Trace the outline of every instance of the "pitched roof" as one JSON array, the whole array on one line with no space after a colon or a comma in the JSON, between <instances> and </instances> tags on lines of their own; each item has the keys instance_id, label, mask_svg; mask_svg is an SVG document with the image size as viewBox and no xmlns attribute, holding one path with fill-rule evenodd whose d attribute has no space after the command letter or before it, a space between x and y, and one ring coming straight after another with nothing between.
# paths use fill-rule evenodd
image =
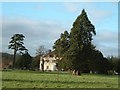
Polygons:
<instances>
[{"instance_id":1,"label":"pitched roof","mask_svg":"<svg viewBox=\"0 0 120 90\"><path fill-rule=\"evenodd\" d=\"M54 51L50 51L45 55L43 56L46 57L54 57L55 56L55 52Z\"/></svg>"}]
</instances>

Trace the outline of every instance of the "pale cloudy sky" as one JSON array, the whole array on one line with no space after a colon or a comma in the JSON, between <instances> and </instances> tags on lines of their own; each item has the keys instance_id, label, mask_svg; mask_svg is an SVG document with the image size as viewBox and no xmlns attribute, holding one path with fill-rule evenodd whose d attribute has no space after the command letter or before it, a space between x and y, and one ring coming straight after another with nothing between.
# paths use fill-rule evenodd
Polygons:
<instances>
[{"instance_id":1,"label":"pale cloudy sky","mask_svg":"<svg viewBox=\"0 0 120 90\"><path fill-rule=\"evenodd\" d=\"M12 2L4 3L6 2L2 3L2 13L0 13L0 16L2 16L2 18L0 18L0 22L2 25L2 51L5 52L13 53L13 51L12 50L8 50L8 44L12 35L16 33L21 33L25 35L25 47L29 49L29 53L34 56L36 52L36 50L40 45L44 45L46 48L51 49L54 44L55 40L59 38L61 33L63 33L66 29L69 33L73 23L77 17L81 12L83 8L86 10L88 17L92 23L95 27L95 28L97 35L93 37L93 42L96 46L96 48L100 50L103 54L105 56L109 56L113 55L117 56L118 54L118 3L116 2L87 2L89 3L83 2L56 2L18 2L16 3Z\"/></svg>"}]
</instances>

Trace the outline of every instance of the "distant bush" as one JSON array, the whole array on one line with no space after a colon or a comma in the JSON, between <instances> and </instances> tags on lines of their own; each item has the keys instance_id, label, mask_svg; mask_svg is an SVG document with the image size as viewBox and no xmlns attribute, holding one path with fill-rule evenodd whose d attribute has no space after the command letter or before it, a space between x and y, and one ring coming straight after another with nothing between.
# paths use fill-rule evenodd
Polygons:
<instances>
[{"instance_id":1,"label":"distant bush","mask_svg":"<svg viewBox=\"0 0 120 90\"><path fill-rule=\"evenodd\" d=\"M108 75L114 75L114 71L110 70L108 71Z\"/></svg>"}]
</instances>

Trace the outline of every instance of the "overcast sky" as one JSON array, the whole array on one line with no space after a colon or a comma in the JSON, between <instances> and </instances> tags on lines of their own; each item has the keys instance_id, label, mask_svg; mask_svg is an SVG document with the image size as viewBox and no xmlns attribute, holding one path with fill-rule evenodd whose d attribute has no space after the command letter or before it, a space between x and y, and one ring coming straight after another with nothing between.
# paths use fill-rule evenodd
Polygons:
<instances>
[{"instance_id":1,"label":"overcast sky","mask_svg":"<svg viewBox=\"0 0 120 90\"><path fill-rule=\"evenodd\" d=\"M33 56L35 56L36 50L40 45L44 45L46 48L51 49L54 44L55 40L59 38L61 33L63 33L66 29L69 33L70 31L73 23L77 17L77 16L81 14L82 9L85 9L87 13L88 17L94 26L97 34L93 38L93 42L97 49L101 51L102 52L104 56L110 56L112 55L117 56L118 54L118 3L116 2L88 2L90 3L83 2L79 2L75 3L75 2L70 3L66 2L25 2L19 2L17 3L12 2L8 3L2 3L2 13L0 13L0 16L2 16L1 20L0 20L2 24L2 51L5 52L13 53L13 51L12 50L8 50L8 44L12 36L17 33L21 33L26 36L25 37L25 41L24 42L27 49L28 47L29 53Z\"/></svg>"}]
</instances>

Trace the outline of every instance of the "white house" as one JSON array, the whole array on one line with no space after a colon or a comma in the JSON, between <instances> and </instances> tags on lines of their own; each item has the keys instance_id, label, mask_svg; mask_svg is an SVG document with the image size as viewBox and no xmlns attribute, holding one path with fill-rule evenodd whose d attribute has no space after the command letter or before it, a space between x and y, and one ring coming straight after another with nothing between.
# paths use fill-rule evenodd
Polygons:
<instances>
[{"instance_id":1,"label":"white house","mask_svg":"<svg viewBox=\"0 0 120 90\"><path fill-rule=\"evenodd\" d=\"M49 52L49 53L41 57L40 56L40 61L39 68L41 71L43 67L44 70L50 71L54 71L57 70L57 65L56 67L57 63L57 59L54 53L55 52Z\"/></svg>"}]
</instances>

